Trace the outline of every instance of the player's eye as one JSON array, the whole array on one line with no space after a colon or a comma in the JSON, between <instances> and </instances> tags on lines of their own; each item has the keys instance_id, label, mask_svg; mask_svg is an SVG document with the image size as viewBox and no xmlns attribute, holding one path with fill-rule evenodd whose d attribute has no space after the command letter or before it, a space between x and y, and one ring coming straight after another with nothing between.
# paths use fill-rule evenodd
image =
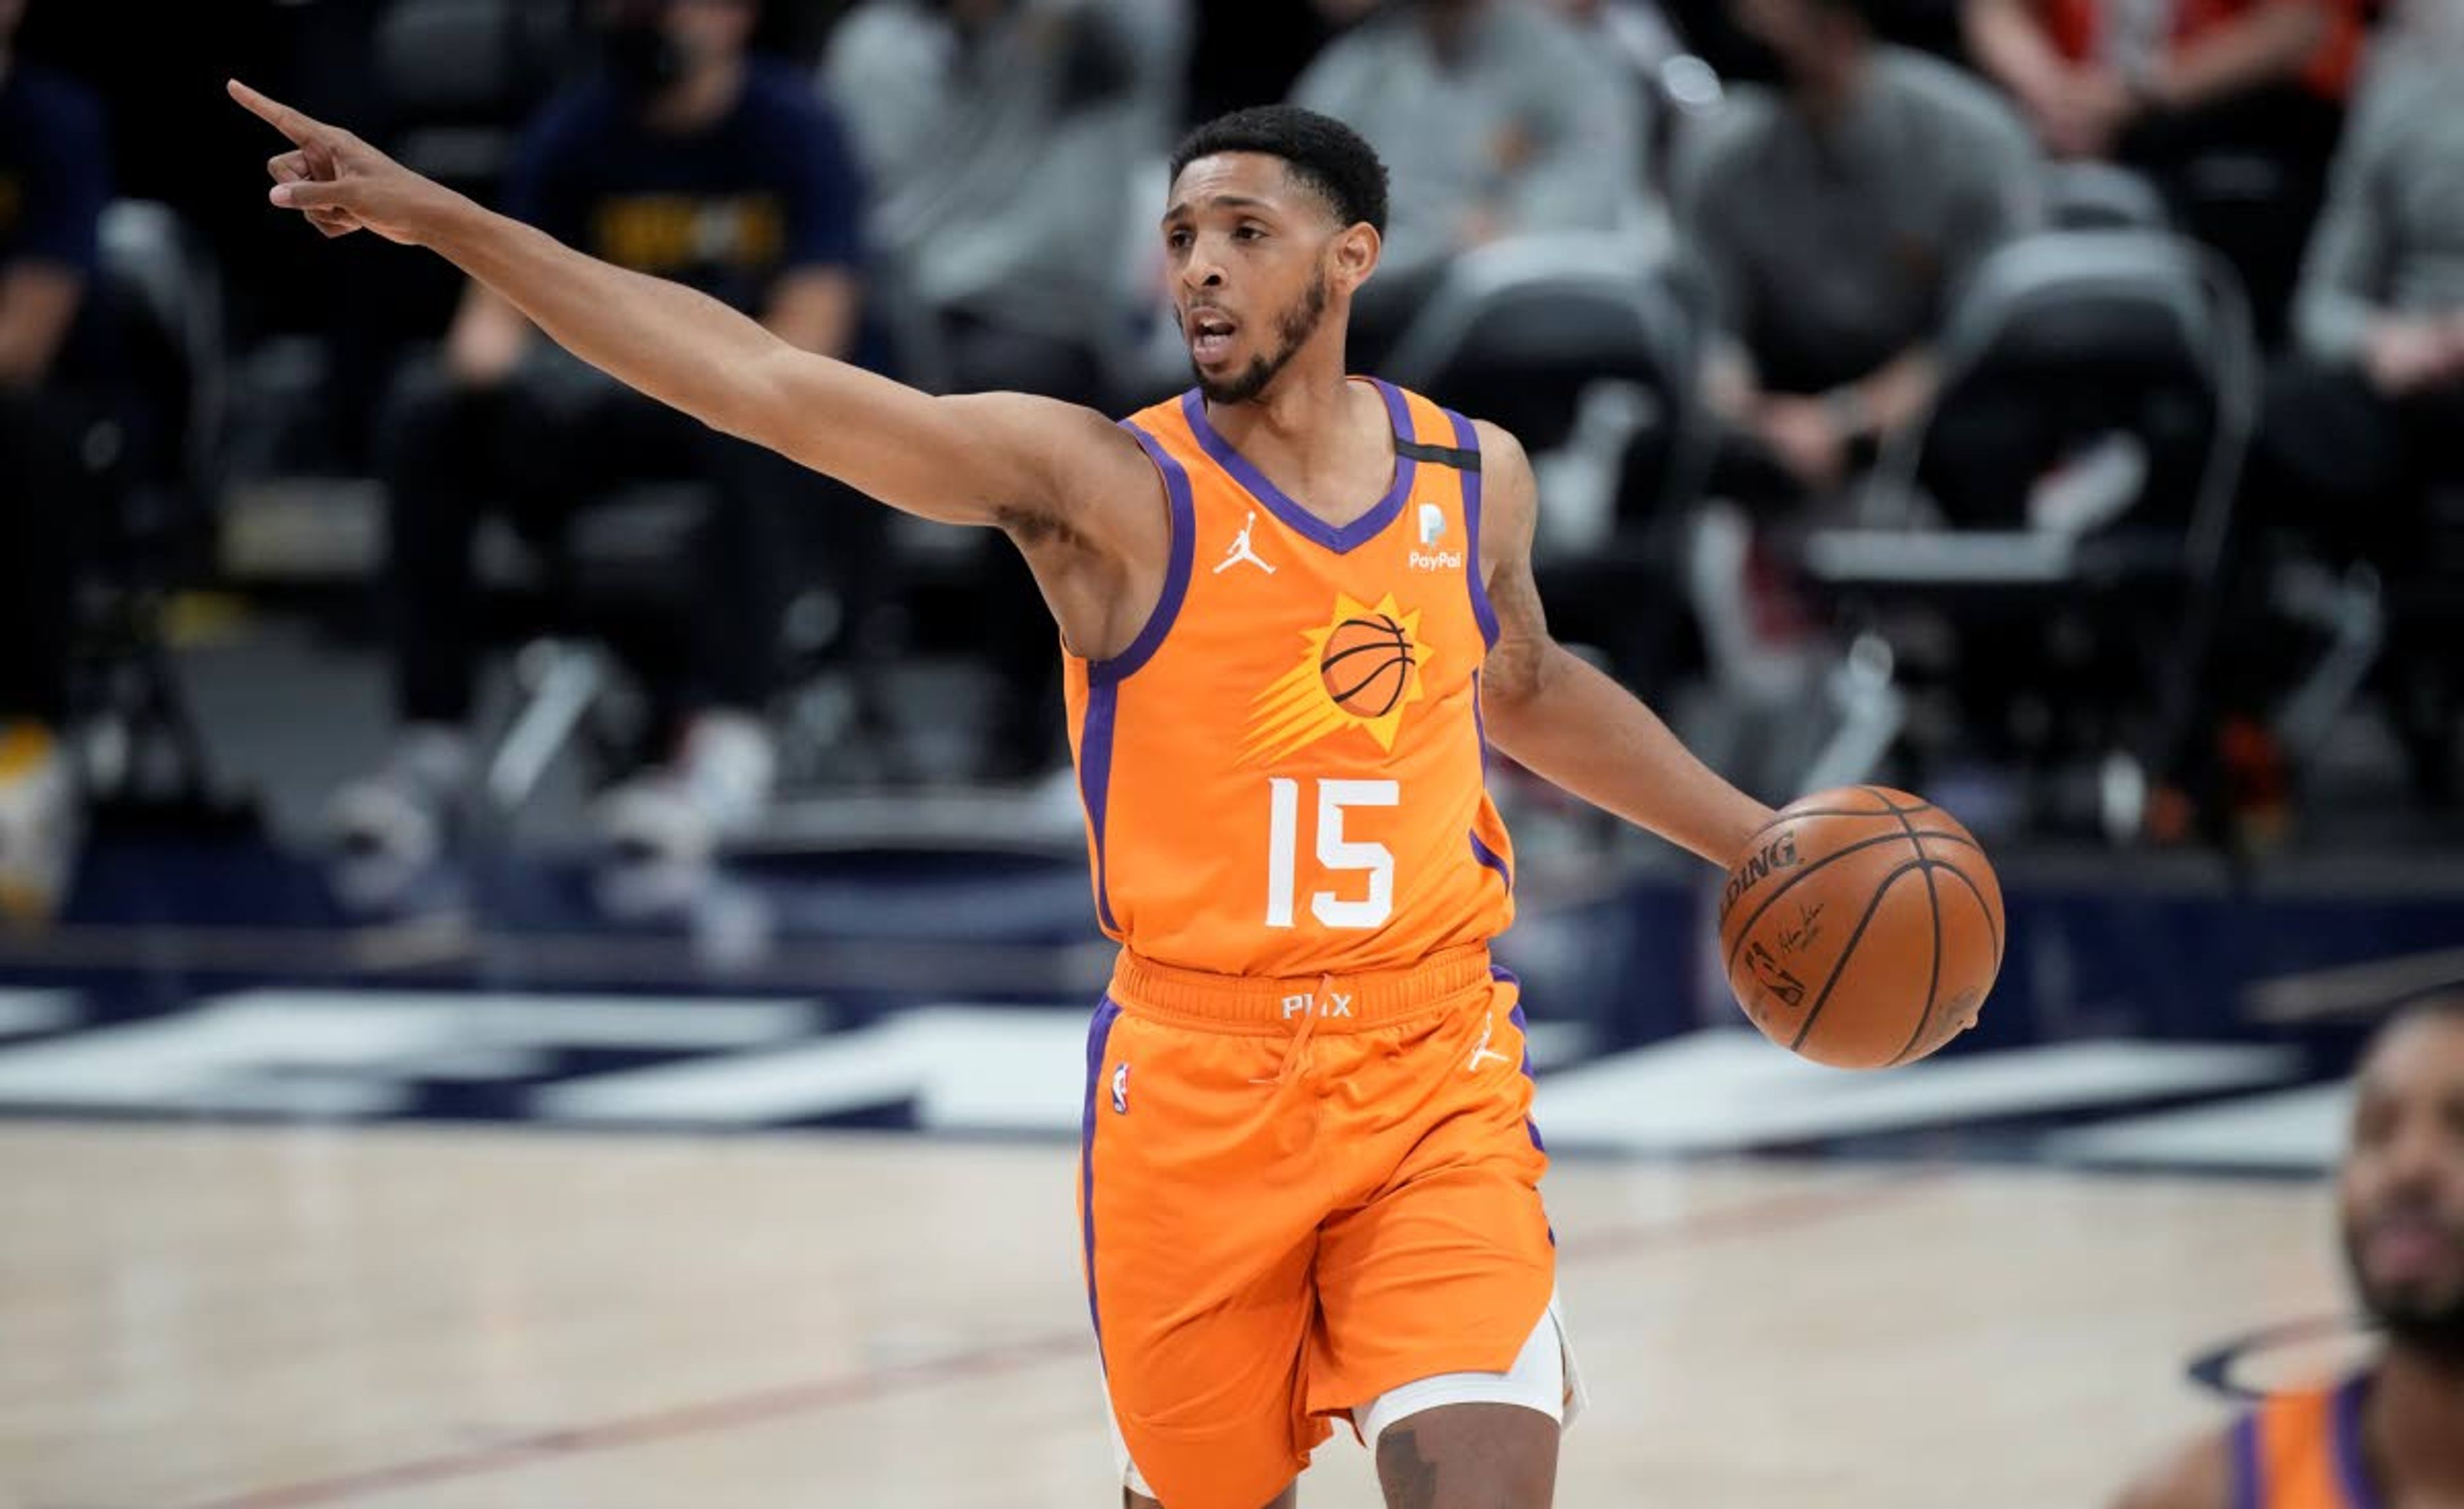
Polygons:
<instances>
[{"instance_id":1,"label":"player's eye","mask_svg":"<svg viewBox=\"0 0 2464 1509\"><path fill-rule=\"evenodd\" d=\"M1265 233L1263 228L1253 225L1243 225L1235 230L1235 240L1253 241L1263 239Z\"/></svg>"},{"instance_id":2,"label":"player's eye","mask_svg":"<svg viewBox=\"0 0 2464 1509\"><path fill-rule=\"evenodd\" d=\"M1168 231L1166 237L1168 246L1172 251L1186 250L1194 238L1191 232L1185 229L1176 229Z\"/></svg>"}]
</instances>

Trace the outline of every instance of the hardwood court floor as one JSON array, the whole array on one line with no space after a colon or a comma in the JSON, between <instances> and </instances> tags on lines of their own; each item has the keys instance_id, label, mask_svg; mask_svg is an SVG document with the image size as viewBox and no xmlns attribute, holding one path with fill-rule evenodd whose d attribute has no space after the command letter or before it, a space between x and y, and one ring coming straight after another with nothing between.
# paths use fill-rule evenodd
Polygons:
<instances>
[{"instance_id":1,"label":"hardwood court floor","mask_svg":"<svg viewBox=\"0 0 2464 1509\"><path fill-rule=\"evenodd\" d=\"M494 1130L0 1124L0 1503L22 1509L253 1509L331 1504L590 1506L827 1505L1087 1509L1116 1503L1076 1259L1071 1147L964 1144L865 1134L682 1138ZM1595 1405L1565 1445L1560 1504L1898 1508L2095 1504L2157 1445L2221 1413L2180 1380L2182 1359L2229 1335L2339 1306L2324 1199L2315 1188L2006 1170L1564 1162L1547 1186L1564 1255L1562 1288ZM1309 1506L1375 1505L1367 1457L1340 1435L1303 1484Z\"/></svg>"}]
</instances>

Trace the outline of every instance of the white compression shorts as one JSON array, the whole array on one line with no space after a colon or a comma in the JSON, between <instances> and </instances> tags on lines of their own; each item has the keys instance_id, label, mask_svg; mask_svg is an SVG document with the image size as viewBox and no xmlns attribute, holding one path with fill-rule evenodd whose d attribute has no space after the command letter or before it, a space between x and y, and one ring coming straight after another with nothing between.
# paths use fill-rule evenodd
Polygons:
<instances>
[{"instance_id":1,"label":"white compression shorts","mask_svg":"<svg viewBox=\"0 0 2464 1509\"><path fill-rule=\"evenodd\" d=\"M1573 1424L1587 1399L1567 1337L1559 1301L1554 1296L1507 1372L1461 1372L1437 1375L1402 1385L1352 1411L1352 1420L1363 1442L1374 1450L1385 1431L1412 1415L1441 1406L1479 1403L1509 1404L1544 1413L1563 1427ZM1124 1487L1150 1499L1156 1497L1132 1460L1115 1422L1111 1434Z\"/></svg>"}]
</instances>

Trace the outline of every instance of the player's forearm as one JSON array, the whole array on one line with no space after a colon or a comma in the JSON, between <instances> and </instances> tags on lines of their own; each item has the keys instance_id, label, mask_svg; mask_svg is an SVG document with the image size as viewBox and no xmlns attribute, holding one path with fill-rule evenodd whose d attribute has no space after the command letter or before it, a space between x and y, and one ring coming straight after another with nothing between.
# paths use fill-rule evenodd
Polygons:
<instances>
[{"instance_id":1,"label":"player's forearm","mask_svg":"<svg viewBox=\"0 0 2464 1509\"><path fill-rule=\"evenodd\" d=\"M457 197L424 238L427 244L517 308L550 338L583 361L653 398L717 428L767 444L782 443L764 377L787 346L759 322L691 288L610 265L565 247L542 231Z\"/></svg>"},{"instance_id":2,"label":"player's forearm","mask_svg":"<svg viewBox=\"0 0 2464 1509\"><path fill-rule=\"evenodd\" d=\"M1487 698L1483 707L1489 739L1498 749L1554 784L1724 867L1735 861L1751 834L1773 818L1771 809L1731 785L1697 758L1648 707L1595 667L1553 644L1545 652L1528 689L1514 698Z\"/></svg>"}]
</instances>

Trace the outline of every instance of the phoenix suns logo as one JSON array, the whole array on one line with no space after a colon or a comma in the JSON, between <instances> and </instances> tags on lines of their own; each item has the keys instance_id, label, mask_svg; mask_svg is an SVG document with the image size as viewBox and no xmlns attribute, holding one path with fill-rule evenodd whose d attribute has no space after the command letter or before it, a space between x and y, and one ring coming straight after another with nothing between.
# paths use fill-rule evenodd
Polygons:
<instances>
[{"instance_id":1,"label":"phoenix suns logo","mask_svg":"<svg viewBox=\"0 0 2464 1509\"><path fill-rule=\"evenodd\" d=\"M1243 761L1254 766L1271 764L1328 736L1352 728L1366 730L1382 750L1391 751L1406 709L1423 696L1422 677L1434 651L1418 638L1421 613L1400 609L1390 592L1372 607L1340 593L1326 625L1303 631L1304 648L1298 663L1254 700L1243 751Z\"/></svg>"}]
</instances>

